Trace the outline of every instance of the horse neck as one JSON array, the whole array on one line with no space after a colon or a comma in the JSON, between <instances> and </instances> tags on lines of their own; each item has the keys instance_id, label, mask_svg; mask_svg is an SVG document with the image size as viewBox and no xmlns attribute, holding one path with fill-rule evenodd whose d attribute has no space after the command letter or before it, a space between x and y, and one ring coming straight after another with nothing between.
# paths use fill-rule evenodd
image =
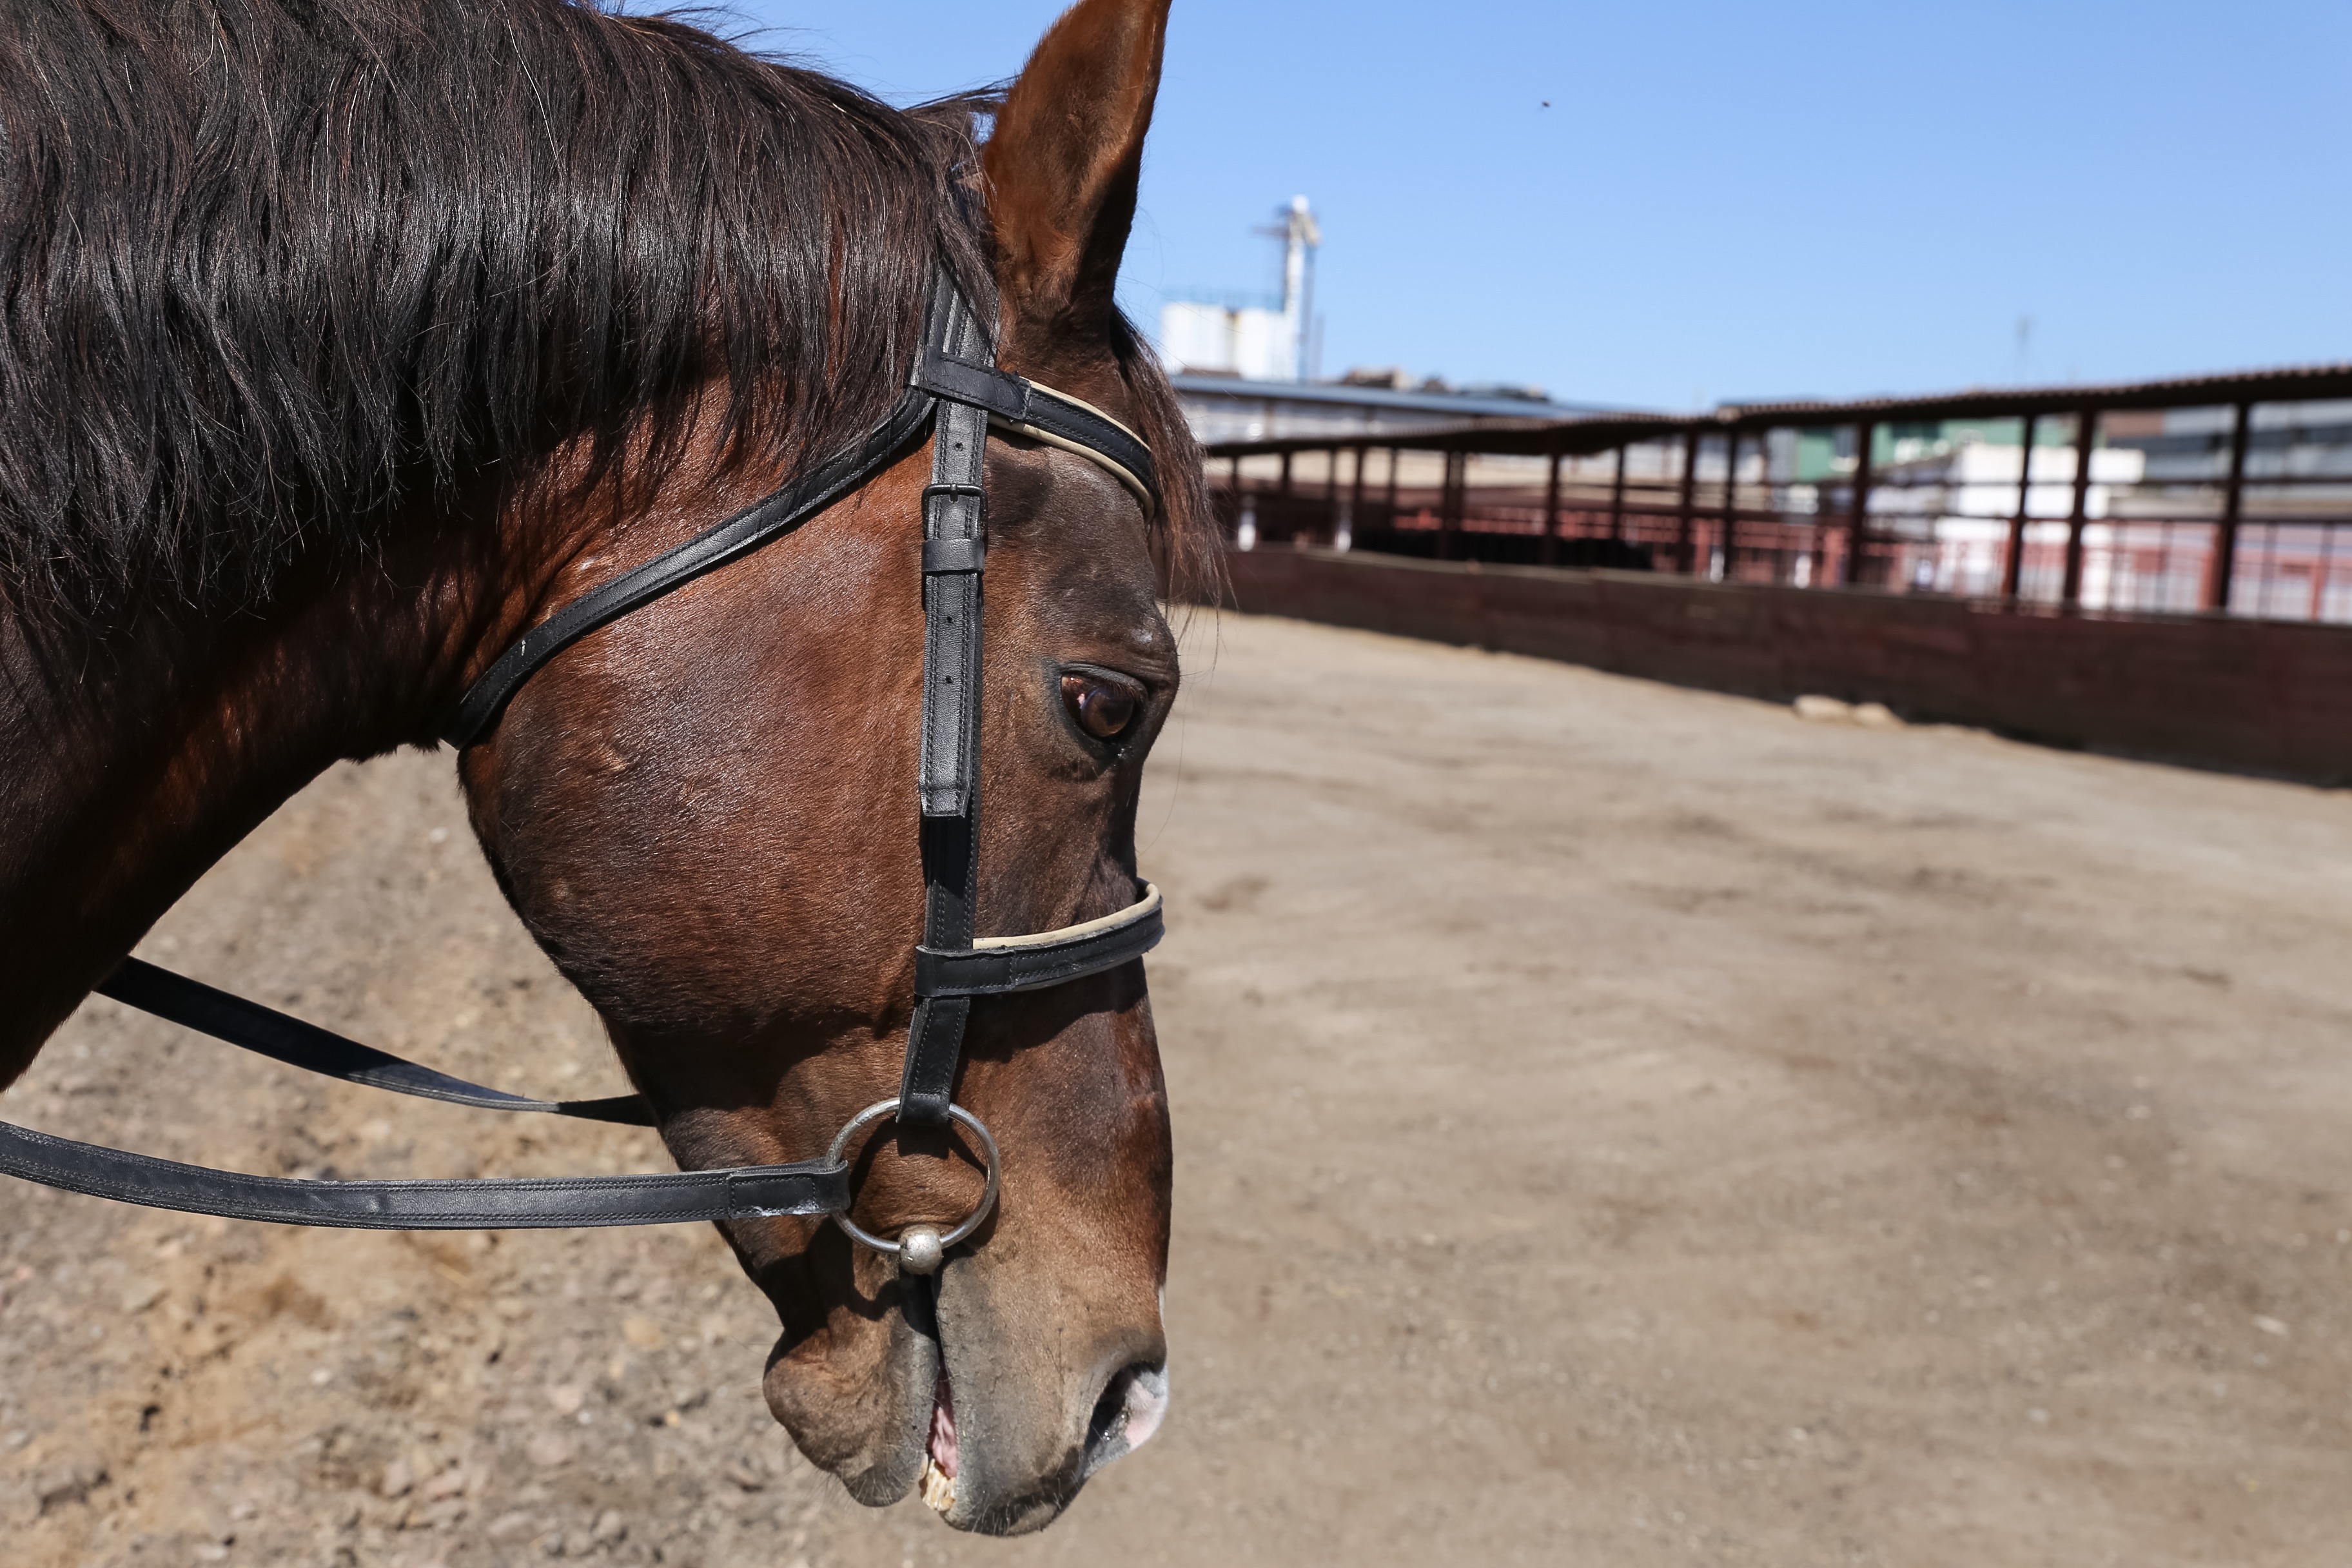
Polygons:
<instances>
[{"instance_id":1,"label":"horse neck","mask_svg":"<svg viewBox=\"0 0 2352 1568\"><path fill-rule=\"evenodd\" d=\"M0 1089L20 1074L46 1037L209 865L331 763L428 741L475 651L517 628L537 607L511 563L502 572L486 520L442 513L387 530L384 553L371 562L292 572L262 610L224 614L143 605L110 631L46 630L46 624L0 616L0 811L10 829L0 840Z\"/></svg>"}]
</instances>

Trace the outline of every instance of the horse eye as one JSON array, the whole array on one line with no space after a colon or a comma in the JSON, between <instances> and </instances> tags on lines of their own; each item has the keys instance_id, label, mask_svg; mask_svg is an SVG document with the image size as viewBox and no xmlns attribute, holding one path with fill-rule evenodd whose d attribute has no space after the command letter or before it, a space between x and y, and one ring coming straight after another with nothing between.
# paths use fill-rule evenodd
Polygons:
<instances>
[{"instance_id":1,"label":"horse eye","mask_svg":"<svg viewBox=\"0 0 2352 1568\"><path fill-rule=\"evenodd\" d=\"M1061 679L1062 698L1073 719L1087 734L1105 741L1117 739L1131 726L1141 706L1139 697L1133 691L1091 676L1067 673Z\"/></svg>"}]
</instances>

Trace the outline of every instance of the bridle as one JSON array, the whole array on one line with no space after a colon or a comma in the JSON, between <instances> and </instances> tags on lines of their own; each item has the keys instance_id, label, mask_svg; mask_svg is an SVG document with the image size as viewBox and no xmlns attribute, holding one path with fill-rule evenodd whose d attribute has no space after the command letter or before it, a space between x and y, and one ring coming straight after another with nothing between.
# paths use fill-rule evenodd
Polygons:
<instances>
[{"instance_id":1,"label":"bridle","mask_svg":"<svg viewBox=\"0 0 2352 1568\"><path fill-rule=\"evenodd\" d=\"M592 1177L310 1182L218 1171L83 1143L0 1122L0 1172L60 1189L166 1209L277 1223L376 1229L530 1228L620 1226L823 1215L909 1273L928 1274L987 1219L1001 1192L1001 1154L990 1130L952 1098L973 1000L1066 984L1139 960L1162 935L1160 894L1147 882L1134 903L1104 918L1024 936L976 937L985 443L992 426L1083 457L1112 474L1151 515L1160 496L1150 450L1131 430L1087 404L995 367L990 335L944 264L932 287L922 346L900 399L860 441L732 517L561 608L504 651L464 694L442 732L460 751L487 738L522 684L565 648L599 627L788 534L894 463L928 425L933 429L932 477L923 492L921 560L925 624L919 831L926 895L922 934L915 953L914 1008L898 1093L853 1116L821 1159L723 1170ZM461 1105L651 1126L651 1110L638 1095L578 1102L531 1100L460 1080L129 957L97 990L101 994L279 1061L348 1081ZM986 1182L977 1206L952 1228L912 1225L894 1239L870 1234L852 1220L848 1155L861 1133L893 1117L902 1124L963 1128L981 1145Z\"/></svg>"}]
</instances>

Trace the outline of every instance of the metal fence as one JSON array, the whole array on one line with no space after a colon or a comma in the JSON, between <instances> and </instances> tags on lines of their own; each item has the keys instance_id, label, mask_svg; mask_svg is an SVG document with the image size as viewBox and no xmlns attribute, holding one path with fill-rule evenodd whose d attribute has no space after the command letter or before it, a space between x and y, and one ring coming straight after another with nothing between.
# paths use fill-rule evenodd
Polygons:
<instances>
[{"instance_id":1,"label":"metal fence","mask_svg":"<svg viewBox=\"0 0 2352 1568\"><path fill-rule=\"evenodd\" d=\"M1309 543L1443 559L1642 570L1794 586L1846 586L2002 601L2019 606L2352 622L2352 364L2125 385L1958 395L1950 397L1732 407L1696 419L1616 416L1423 431L1374 442L1324 437L1212 445L1212 468L1229 539L1242 550Z\"/></svg>"}]
</instances>

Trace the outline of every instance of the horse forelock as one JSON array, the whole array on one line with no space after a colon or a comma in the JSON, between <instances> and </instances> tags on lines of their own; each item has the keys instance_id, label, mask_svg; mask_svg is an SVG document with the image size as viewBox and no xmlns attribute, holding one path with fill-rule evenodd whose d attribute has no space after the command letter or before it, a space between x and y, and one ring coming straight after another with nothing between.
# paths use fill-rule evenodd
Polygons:
<instances>
[{"instance_id":1,"label":"horse forelock","mask_svg":"<svg viewBox=\"0 0 2352 1568\"><path fill-rule=\"evenodd\" d=\"M752 55L675 19L620 16L560 0L37 0L0 46L0 590L16 603L95 612L163 595L204 607L257 603L298 552L362 552L402 509L482 483L530 486L564 452L566 481L596 482L623 460L657 476L695 441L785 468L848 442L895 397L919 335L926 279L941 253L983 295L985 237L953 188L972 163L976 99L901 111L816 72Z\"/></svg>"}]
</instances>

